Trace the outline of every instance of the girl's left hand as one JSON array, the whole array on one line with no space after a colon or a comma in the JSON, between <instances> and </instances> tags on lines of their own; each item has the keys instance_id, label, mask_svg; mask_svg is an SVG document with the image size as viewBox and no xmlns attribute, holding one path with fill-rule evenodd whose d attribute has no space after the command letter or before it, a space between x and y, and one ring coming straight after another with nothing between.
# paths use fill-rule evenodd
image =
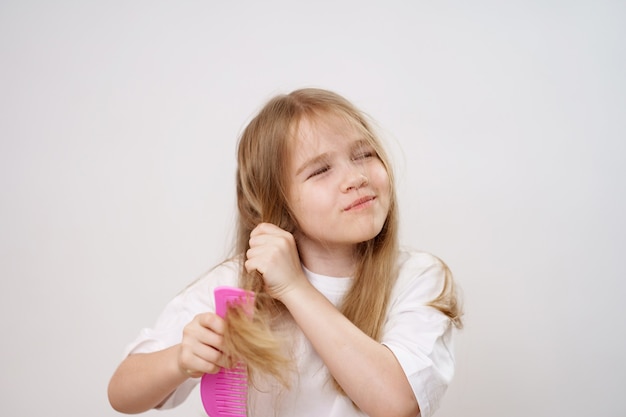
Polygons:
<instances>
[{"instance_id":1,"label":"girl's left hand","mask_svg":"<svg viewBox=\"0 0 626 417\"><path fill-rule=\"evenodd\" d=\"M258 271L262 275L266 289L270 296L279 300L301 282L307 282L303 272L295 241L292 234L272 224L266 223L260 223L251 233L249 242L250 248L246 253L247 259L244 266L248 272Z\"/></svg>"}]
</instances>

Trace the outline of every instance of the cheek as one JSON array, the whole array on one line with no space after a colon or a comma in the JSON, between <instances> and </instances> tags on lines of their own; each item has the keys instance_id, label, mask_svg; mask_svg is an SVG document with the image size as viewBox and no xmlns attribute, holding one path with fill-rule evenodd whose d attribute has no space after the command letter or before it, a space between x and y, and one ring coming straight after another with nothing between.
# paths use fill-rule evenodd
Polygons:
<instances>
[{"instance_id":1,"label":"cheek","mask_svg":"<svg viewBox=\"0 0 626 417\"><path fill-rule=\"evenodd\" d=\"M313 224L318 224L321 220L319 219L326 219L332 212L332 203L328 197L328 193L317 187L313 187L303 190L299 195L295 195L293 200L292 211L298 223L301 227L306 228Z\"/></svg>"},{"instance_id":2,"label":"cheek","mask_svg":"<svg viewBox=\"0 0 626 417\"><path fill-rule=\"evenodd\" d=\"M382 194L389 197L391 186L389 176L387 172L382 163L378 162L373 168L370 172L370 177L373 184L378 190Z\"/></svg>"},{"instance_id":3,"label":"cheek","mask_svg":"<svg viewBox=\"0 0 626 417\"><path fill-rule=\"evenodd\" d=\"M291 210L293 215L298 223L301 224L307 220L310 217L312 209L315 205L311 205L316 201L309 192L303 192L303 190L299 190L298 192L292 193L290 200Z\"/></svg>"}]
</instances>

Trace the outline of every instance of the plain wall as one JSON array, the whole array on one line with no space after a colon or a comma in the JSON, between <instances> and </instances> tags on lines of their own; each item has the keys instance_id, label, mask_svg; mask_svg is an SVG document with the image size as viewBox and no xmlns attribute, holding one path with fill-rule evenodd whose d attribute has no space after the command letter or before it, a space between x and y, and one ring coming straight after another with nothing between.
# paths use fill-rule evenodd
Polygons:
<instances>
[{"instance_id":1,"label":"plain wall","mask_svg":"<svg viewBox=\"0 0 626 417\"><path fill-rule=\"evenodd\" d=\"M396 160L404 244L440 255L452 269L465 297L466 326L457 339L457 373L437 416L519 417L524 416L624 416L622 396L626 376L625 271L626 87L626 5L616 1L390 1L284 2L272 1L14 1L0 1L0 265L1 387L0 416L115 416L106 399L106 387L124 349L142 327L151 325L169 298L229 253L234 217L235 142L244 125L270 96L306 86L329 88L344 95L376 120ZM191 401L177 410L145 414L164 416L203 415L195 392Z\"/></svg>"}]
</instances>

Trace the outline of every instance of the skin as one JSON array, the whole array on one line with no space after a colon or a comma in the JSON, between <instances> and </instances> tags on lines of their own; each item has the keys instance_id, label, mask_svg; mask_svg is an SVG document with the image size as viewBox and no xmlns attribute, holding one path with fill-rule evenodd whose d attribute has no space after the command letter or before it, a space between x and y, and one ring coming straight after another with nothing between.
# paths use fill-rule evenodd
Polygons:
<instances>
[{"instance_id":1,"label":"skin","mask_svg":"<svg viewBox=\"0 0 626 417\"><path fill-rule=\"evenodd\" d=\"M387 172L371 147L364 144L358 131L341 119L330 117L321 124L303 120L300 124L290 168L289 202L300 229L293 235L273 224L261 223L251 232L245 269L262 273L267 292L273 297L282 301L335 378L355 404L369 416L417 416L419 408L406 376L392 352L383 345L369 337L348 320L318 291L307 280L302 269L302 263L310 270L324 275L341 277L352 275L355 266L354 251L356 244L374 238L382 229L389 207L390 184ZM224 321L213 313L197 315L185 328L181 344L159 352L131 355L123 361L113 376L109 386L109 399L114 408L124 413L137 413L153 408L165 400L170 393L187 378L217 372L225 363L221 349Z\"/></svg>"}]
</instances>

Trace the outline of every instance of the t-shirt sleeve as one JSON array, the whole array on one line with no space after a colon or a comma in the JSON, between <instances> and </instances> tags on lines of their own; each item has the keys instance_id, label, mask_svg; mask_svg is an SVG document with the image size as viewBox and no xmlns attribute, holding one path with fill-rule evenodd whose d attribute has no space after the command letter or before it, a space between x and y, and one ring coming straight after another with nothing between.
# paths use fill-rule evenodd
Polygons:
<instances>
[{"instance_id":1,"label":"t-shirt sleeve","mask_svg":"<svg viewBox=\"0 0 626 417\"><path fill-rule=\"evenodd\" d=\"M183 329L196 315L201 313L215 311L213 292L214 288L221 285L236 285L237 272L235 265L223 264L212 270L205 276L196 281L171 300L166 306L152 327L142 329L135 340L127 346L124 352L124 356L142 353L151 353L165 349L181 342ZM158 408L172 408L182 403L200 380L196 379L189 379L179 386Z\"/></svg>"},{"instance_id":2,"label":"t-shirt sleeve","mask_svg":"<svg viewBox=\"0 0 626 417\"><path fill-rule=\"evenodd\" d=\"M445 271L441 262L436 258L427 254L414 254L403 264L391 297L388 318L383 331L382 343L393 352L407 376L420 407L421 417L430 417L438 408L441 400L454 373L454 359L452 343L453 327L449 318L438 310L426 305L440 294L445 281Z\"/></svg>"}]
</instances>

